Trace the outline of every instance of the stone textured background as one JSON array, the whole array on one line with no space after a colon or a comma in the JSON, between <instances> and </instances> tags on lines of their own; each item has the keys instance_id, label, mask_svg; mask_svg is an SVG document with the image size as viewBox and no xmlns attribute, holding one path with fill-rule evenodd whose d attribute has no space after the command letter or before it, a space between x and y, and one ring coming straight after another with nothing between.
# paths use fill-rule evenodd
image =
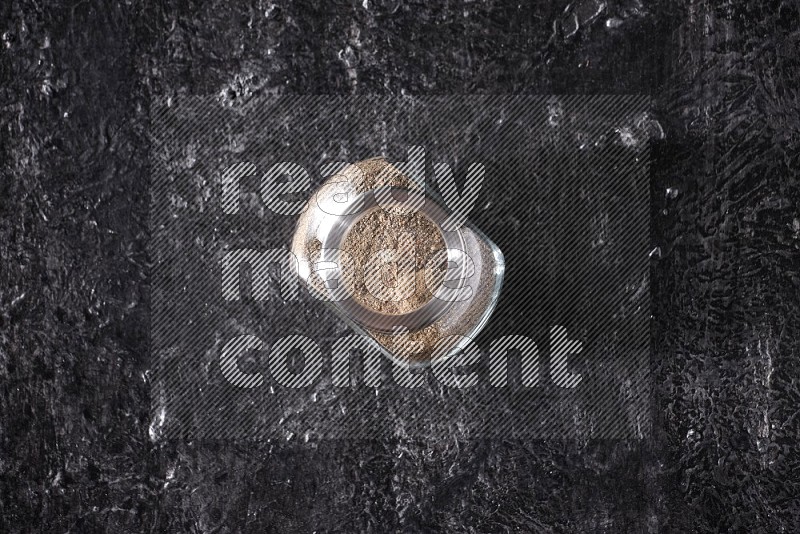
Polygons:
<instances>
[{"instance_id":1,"label":"stone textured background","mask_svg":"<svg viewBox=\"0 0 800 534\"><path fill-rule=\"evenodd\" d=\"M445 2L320 2L319 7L287 2L124 2L11 0L0 5L0 390L0 532L115 532L541 532L793 531L800 522L800 310L800 195L798 151L800 120L800 14L795 1L704 2L624 0L562 2ZM256 94L351 93L389 94L514 93L646 93L654 96L652 160L654 435L643 442L525 442L452 440L241 444L160 441L150 414L147 225L148 187L148 105L154 96L213 93L227 106Z\"/></svg>"}]
</instances>

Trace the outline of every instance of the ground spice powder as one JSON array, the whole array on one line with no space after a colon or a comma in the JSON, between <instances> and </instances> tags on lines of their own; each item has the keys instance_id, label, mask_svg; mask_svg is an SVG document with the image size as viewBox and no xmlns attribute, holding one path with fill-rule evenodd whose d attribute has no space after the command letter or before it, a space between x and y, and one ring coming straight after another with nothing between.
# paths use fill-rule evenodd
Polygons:
<instances>
[{"instance_id":1,"label":"ground spice powder","mask_svg":"<svg viewBox=\"0 0 800 534\"><path fill-rule=\"evenodd\" d=\"M365 214L352 225L343 240L341 249L354 260L354 269L343 278L348 291L359 304L382 314L399 315L416 310L433 298L433 292L440 286L445 274L445 265L429 263L428 259L434 259L434 253L445 250L445 243L440 230L434 222L420 212L404 213L393 208L373 210Z\"/></svg>"}]
</instances>

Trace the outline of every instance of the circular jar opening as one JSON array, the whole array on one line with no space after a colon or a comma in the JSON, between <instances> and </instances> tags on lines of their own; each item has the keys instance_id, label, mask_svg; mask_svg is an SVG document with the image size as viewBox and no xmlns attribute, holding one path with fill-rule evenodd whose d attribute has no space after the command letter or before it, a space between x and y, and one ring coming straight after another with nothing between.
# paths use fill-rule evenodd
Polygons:
<instances>
[{"instance_id":1,"label":"circular jar opening","mask_svg":"<svg viewBox=\"0 0 800 534\"><path fill-rule=\"evenodd\" d=\"M434 294L443 283L447 267L445 239L438 225L422 211L412 211L407 213L392 207L385 209L375 207L364 212L352 223L343 236L340 249L352 258L354 269L344 274L342 281L354 301L372 312L393 316L407 314L418 310L433 299Z\"/></svg>"}]
</instances>

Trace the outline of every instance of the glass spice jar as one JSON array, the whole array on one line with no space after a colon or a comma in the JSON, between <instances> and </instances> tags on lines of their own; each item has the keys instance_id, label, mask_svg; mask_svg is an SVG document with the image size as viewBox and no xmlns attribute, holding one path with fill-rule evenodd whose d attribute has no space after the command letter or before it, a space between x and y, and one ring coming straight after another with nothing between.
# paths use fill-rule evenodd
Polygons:
<instances>
[{"instance_id":1,"label":"glass spice jar","mask_svg":"<svg viewBox=\"0 0 800 534\"><path fill-rule=\"evenodd\" d=\"M483 233L468 222L455 224L443 201L423 184L413 180L383 158L379 157L351 164L326 180L308 202L298 221L291 249L297 259L300 278L312 294L325 302L359 334L366 335L374 347L397 363L419 366L450 355L464 348L486 324L495 306L501 290L505 266L502 252Z\"/></svg>"}]
</instances>

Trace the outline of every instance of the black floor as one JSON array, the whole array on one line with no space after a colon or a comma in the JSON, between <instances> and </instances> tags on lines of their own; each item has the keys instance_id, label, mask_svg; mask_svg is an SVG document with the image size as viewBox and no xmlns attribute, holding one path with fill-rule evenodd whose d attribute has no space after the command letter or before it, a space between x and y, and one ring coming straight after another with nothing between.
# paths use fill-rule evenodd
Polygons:
<instances>
[{"instance_id":1,"label":"black floor","mask_svg":"<svg viewBox=\"0 0 800 534\"><path fill-rule=\"evenodd\" d=\"M0 491L0 532L792 532L800 522L800 260L800 92L800 13L794 1L705 2L601 0L541 2L414 2L387 1L291 3L277 0L182 2L7 0L0 7ZM395 439L372 442L177 443L151 439L148 256L148 109L154 97L217 94L230 101L258 94L521 94L651 94L658 125L652 145L653 324L653 434L644 442L556 442L452 439L430 442Z\"/></svg>"}]
</instances>

